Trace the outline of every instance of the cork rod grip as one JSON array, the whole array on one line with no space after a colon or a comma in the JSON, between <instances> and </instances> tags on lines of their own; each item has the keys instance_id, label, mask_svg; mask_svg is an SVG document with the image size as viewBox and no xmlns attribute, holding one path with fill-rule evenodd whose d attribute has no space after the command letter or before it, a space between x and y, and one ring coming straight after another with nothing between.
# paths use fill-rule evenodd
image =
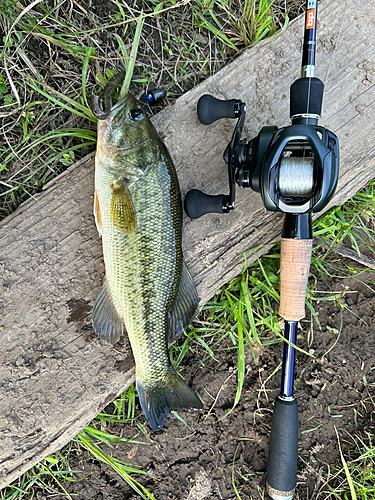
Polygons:
<instances>
[{"instance_id":1,"label":"cork rod grip","mask_svg":"<svg viewBox=\"0 0 375 500\"><path fill-rule=\"evenodd\" d=\"M306 289L308 280L312 248L312 239L296 239L282 238L281 243L280 268L280 305L279 314L285 319L291 321L297 321L301 319L305 316L305 307Z\"/></svg>"}]
</instances>

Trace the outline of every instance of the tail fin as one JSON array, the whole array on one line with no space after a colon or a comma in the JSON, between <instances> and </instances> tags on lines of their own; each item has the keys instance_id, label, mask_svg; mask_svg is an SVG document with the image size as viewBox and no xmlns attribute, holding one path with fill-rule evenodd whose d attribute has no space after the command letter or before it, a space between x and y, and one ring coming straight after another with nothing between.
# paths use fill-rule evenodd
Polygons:
<instances>
[{"instance_id":1,"label":"tail fin","mask_svg":"<svg viewBox=\"0 0 375 500\"><path fill-rule=\"evenodd\" d=\"M203 404L192 390L186 384L181 377L176 374L174 370L170 367L170 372L168 372L166 377L160 384L153 386L145 384L137 378L136 385L140 403L145 416L149 424L154 431L159 431L162 429L165 419L171 410L186 409L192 408L203 409Z\"/></svg>"}]
</instances>

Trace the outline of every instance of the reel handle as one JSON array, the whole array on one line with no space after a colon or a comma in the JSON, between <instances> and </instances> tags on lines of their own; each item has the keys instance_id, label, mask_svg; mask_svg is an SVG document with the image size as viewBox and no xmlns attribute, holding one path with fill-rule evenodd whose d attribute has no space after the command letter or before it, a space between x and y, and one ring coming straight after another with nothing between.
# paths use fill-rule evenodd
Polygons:
<instances>
[{"instance_id":1,"label":"reel handle","mask_svg":"<svg viewBox=\"0 0 375 500\"><path fill-rule=\"evenodd\" d=\"M238 103L242 102L235 99L229 100L221 100L214 97L208 94L204 94L199 100L197 106L197 110L198 118L201 123L205 125L209 125L218 120L224 118L237 118L239 115L239 106Z\"/></svg>"},{"instance_id":2,"label":"reel handle","mask_svg":"<svg viewBox=\"0 0 375 500\"><path fill-rule=\"evenodd\" d=\"M198 118L202 124L208 125L222 118L239 118L231 140L224 154L224 158L228 166L229 190L229 195L208 195L196 189L191 190L186 194L185 201L185 211L191 219L196 219L208 213L227 213L234 209L235 193L235 169L233 166L233 159L234 153L238 148L242 154L241 160L246 162L246 148L240 141L243 125L245 119L246 107L242 101L234 99L230 100L223 100L217 99L210 95L206 94L199 99L197 106L197 110Z\"/></svg>"},{"instance_id":3,"label":"reel handle","mask_svg":"<svg viewBox=\"0 0 375 500\"><path fill-rule=\"evenodd\" d=\"M224 195L208 195L197 189L192 189L186 194L184 206L186 214L192 219L197 219L206 214L211 213L224 213L228 211L226 207L226 201L227 197Z\"/></svg>"}]
</instances>

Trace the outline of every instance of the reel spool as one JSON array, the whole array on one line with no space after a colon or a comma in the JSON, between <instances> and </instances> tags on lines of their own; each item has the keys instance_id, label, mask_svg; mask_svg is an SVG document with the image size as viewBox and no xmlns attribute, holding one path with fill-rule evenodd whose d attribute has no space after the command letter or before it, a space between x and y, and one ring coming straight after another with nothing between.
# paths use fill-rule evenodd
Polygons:
<instances>
[{"instance_id":1,"label":"reel spool","mask_svg":"<svg viewBox=\"0 0 375 500\"><path fill-rule=\"evenodd\" d=\"M292 157L283 157L280 163L278 183L279 185L279 192L283 198L306 197L310 197L314 184L314 158Z\"/></svg>"}]
</instances>

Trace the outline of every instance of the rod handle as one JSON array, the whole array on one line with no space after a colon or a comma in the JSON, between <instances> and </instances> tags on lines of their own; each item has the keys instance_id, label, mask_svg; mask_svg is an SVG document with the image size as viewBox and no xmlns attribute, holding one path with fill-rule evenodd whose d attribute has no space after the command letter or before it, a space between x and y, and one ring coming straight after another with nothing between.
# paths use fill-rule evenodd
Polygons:
<instances>
[{"instance_id":1,"label":"rod handle","mask_svg":"<svg viewBox=\"0 0 375 500\"><path fill-rule=\"evenodd\" d=\"M280 268L280 305L279 314L285 319L291 321L298 321L305 316L305 307L306 291L309 274L313 239L303 239L281 238Z\"/></svg>"},{"instance_id":2,"label":"rod handle","mask_svg":"<svg viewBox=\"0 0 375 500\"><path fill-rule=\"evenodd\" d=\"M291 500L293 497L296 481L298 450L298 413L297 402L295 399L289 400L283 400L278 396L275 401L270 438L267 470L266 489L269 498L277 500Z\"/></svg>"},{"instance_id":3,"label":"rod handle","mask_svg":"<svg viewBox=\"0 0 375 500\"><path fill-rule=\"evenodd\" d=\"M290 87L290 118L303 114L312 114L317 116L321 116L322 102L323 101L324 85L320 79L313 77L312 78L304 77L296 80Z\"/></svg>"},{"instance_id":4,"label":"rod handle","mask_svg":"<svg viewBox=\"0 0 375 500\"><path fill-rule=\"evenodd\" d=\"M235 106L238 101L234 99L228 100L222 100L215 98L208 94L204 94L199 100L197 106L197 113L199 121L204 125L208 125L222 118L237 118L236 106Z\"/></svg>"}]
</instances>

